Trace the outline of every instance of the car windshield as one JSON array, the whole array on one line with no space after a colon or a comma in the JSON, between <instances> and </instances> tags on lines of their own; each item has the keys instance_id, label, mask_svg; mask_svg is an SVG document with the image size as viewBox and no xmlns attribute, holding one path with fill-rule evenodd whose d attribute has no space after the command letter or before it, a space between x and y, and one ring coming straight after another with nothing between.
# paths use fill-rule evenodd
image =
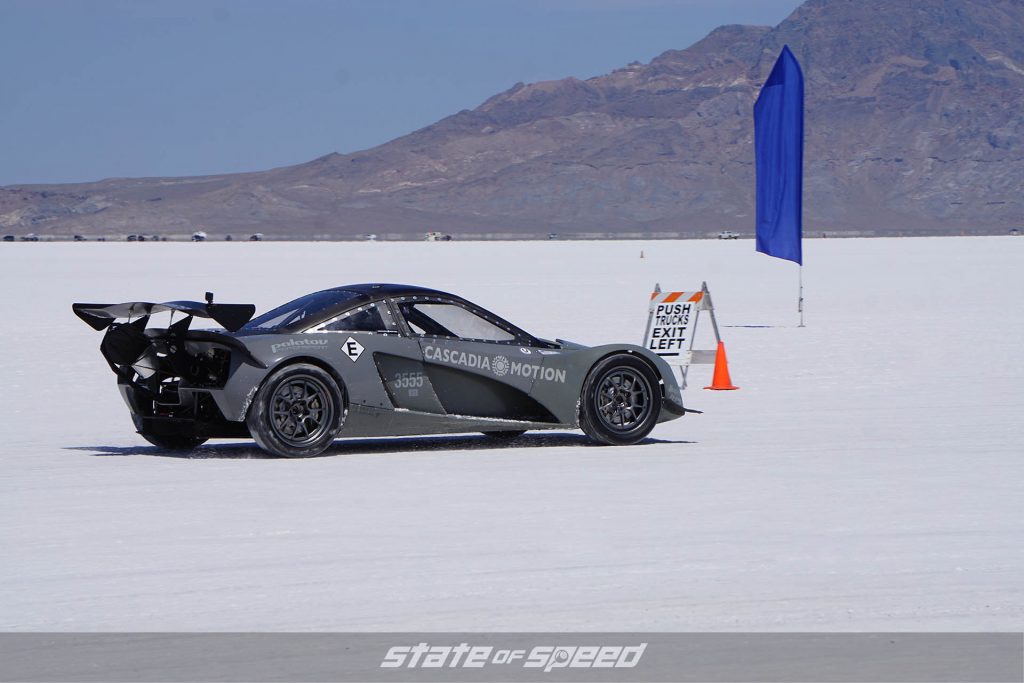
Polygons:
<instances>
[{"instance_id":1,"label":"car windshield","mask_svg":"<svg viewBox=\"0 0 1024 683\"><path fill-rule=\"evenodd\" d=\"M336 289L322 291L306 295L289 302L253 319L244 326L241 330L256 331L294 330L303 328L302 322L307 321L311 324L318 322L318 315L328 309L337 308L340 304L362 297L360 293L347 290Z\"/></svg>"}]
</instances>

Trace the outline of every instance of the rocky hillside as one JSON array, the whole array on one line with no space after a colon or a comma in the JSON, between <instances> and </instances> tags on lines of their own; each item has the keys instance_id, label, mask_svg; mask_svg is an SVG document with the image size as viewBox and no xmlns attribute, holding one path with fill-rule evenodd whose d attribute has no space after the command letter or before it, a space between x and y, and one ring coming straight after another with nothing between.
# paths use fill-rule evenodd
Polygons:
<instances>
[{"instance_id":1,"label":"rocky hillside","mask_svg":"<svg viewBox=\"0 0 1024 683\"><path fill-rule=\"evenodd\" d=\"M0 230L6 233L185 233L199 228L215 233L261 232L285 236L421 233L432 229L455 233L596 233L753 231L753 101L782 45L788 43L805 69L808 96L805 197L807 231L939 232L1002 231L1024 223L1024 0L809 0L777 27L724 26L688 49L666 52L647 64L634 63L605 76L517 85L478 106L376 148L348 155L332 154L301 165L257 173L192 178L116 179L86 184L0 188Z\"/></svg>"}]
</instances>

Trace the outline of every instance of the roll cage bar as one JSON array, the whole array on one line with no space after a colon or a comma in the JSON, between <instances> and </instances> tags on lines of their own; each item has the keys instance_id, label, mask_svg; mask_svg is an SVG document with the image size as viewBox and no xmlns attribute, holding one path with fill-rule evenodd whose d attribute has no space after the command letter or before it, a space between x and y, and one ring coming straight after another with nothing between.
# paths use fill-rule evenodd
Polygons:
<instances>
[{"instance_id":1,"label":"roll cage bar","mask_svg":"<svg viewBox=\"0 0 1024 683\"><path fill-rule=\"evenodd\" d=\"M338 313L328 320L312 324L301 332L310 332L344 316L356 309L376 304L387 308L396 322L400 335L411 338L427 337L451 338L500 344L519 345L546 348L557 348L556 344L540 339L502 318L460 297L431 292L420 294L412 293L399 295L385 294L362 301L353 301L353 305ZM501 341L467 338L454 333L432 318L415 309L412 310L408 320L400 305L405 302L446 304L461 307L510 334L514 339ZM409 322L426 331L426 335L421 335L413 331Z\"/></svg>"}]
</instances>

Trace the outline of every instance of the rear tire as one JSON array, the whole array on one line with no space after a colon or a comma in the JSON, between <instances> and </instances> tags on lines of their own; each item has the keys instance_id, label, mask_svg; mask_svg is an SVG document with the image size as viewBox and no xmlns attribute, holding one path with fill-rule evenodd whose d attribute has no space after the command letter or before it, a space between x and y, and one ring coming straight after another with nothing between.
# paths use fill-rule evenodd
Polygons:
<instances>
[{"instance_id":1,"label":"rear tire","mask_svg":"<svg viewBox=\"0 0 1024 683\"><path fill-rule=\"evenodd\" d=\"M179 435L160 435L140 434L144 439L153 445L166 450L179 451L190 451L195 449L207 441L207 439L199 437Z\"/></svg>"},{"instance_id":2,"label":"rear tire","mask_svg":"<svg viewBox=\"0 0 1024 683\"><path fill-rule=\"evenodd\" d=\"M632 355L618 354L607 358L597 363L588 375L581 393L579 416L580 428L593 440L604 445L632 445L642 440L651 432L660 415L662 404L661 390L658 377L648 364Z\"/></svg>"},{"instance_id":3,"label":"rear tire","mask_svg":"<svg viewBox=\"0 0 1024 683\"><path fill-rule=\"evenodd\" d=\"M253 400L246 422L252 436L261 448L272 454L284 457L308 457L319 455L331 445L344 423L346 412L343 390L329 373L314 365L297 362L277 370L263 383Z\"/></svg>"}]
</instances>

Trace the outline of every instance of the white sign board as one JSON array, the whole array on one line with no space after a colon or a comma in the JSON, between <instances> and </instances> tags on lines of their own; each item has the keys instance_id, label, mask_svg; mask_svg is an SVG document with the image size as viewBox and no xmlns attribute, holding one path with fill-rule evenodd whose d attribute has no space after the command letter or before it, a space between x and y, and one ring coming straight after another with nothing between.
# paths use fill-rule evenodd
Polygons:
<instances>
[{"instance_id":1,"label":"white sign board","mask_svg":"<svg viewBox=\"0 0 1024 683\"><path fill-rule=\"evenodd\" d=\"M649 321L644 341L644 346L658 355L667 358L676 358L685 356L692 347L691 339L704 291L695 292L656 292L651 298L649 308Z\"/></svg>"}]
</instances>

